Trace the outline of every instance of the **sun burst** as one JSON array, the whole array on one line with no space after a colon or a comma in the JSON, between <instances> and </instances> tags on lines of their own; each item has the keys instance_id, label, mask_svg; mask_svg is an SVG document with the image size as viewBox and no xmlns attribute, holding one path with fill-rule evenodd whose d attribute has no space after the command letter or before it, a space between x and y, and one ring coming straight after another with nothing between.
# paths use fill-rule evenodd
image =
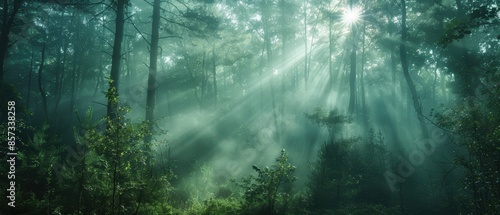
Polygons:
<instances>
[{"instance_id":1,"label":"sun burst","mask_svg":"<svg viewBox=\"0 0 500 215\"><path fill-rule=\"evenodd\" d=\"M349 26L357 23L361 18L361 10L358 8L346 8L348 9L344 9L344 11L342 15L342 22Z\"/></svg>"}]
</instances>

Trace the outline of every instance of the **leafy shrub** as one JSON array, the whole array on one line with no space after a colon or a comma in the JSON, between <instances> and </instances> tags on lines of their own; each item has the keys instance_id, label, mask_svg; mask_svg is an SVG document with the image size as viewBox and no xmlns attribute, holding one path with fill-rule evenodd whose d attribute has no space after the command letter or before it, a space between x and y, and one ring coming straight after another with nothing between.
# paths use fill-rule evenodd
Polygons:
<instances>
[{"instance_id":1,"label":"leafy shrub","mask_svg":"<svg viewBox=\"0 0 500 215\"><path fill-rule=\"evenodd\" d=\"M132 123L124 117L128 110L124 108L119 108L120 113L116 120L105 119L97 122L92 122L92 110L88 110L86 120L82 125L81 132L75 132L75 138L79 148L82 148L81 158L69 168L63 169L62 186L63 193L73 193L69 202L64 202L63 213L78 212L85 214L101 213L126 214L151 214L153 210L168 214L172 209L167 203L170 187L169 180L172 176L171 171L164 174L158 174L154 172L154 162L149 145L144 145L144 137L150 134L145 123Z\"/></svg>"},{"instance_id":2,"label":"leafy shrub","mask_svg":"<svg viewBox=\"0 0 500 215\"><path fill-rule=\"evenodd\" d=\"M295 167L288 163L288 157L284 150L282 150L280 156L276 159L276 163L269 168L267 167L262 169L254 165L253 169L258 173L257 177L251 176L243 179L240 185L244 190L242 209L242 214L286 214L289 208L290 198L292 188L292 184L296 179L293 174Z\"/></svg>"},{"instance_id":3,"label":"leafy shrub","mask_svg":"<svg viewBox=\"0 0 500 215\"><path fill-rule=\"evenodd\" d=\"M332 142L336 137L335 134L339 133L342 127L342 125L349 122L349 118L347 116L340 114L338 110L334 109L335 110L326 111L325 109L321 108L316 108L312 114L305 114L306 117L314 123L321 127L323 127L327 128L330 137Z\"/></svg>"},{"instance_id":4,"label":"leafy shrub","mask_svg":"<svg viewBox=\"0 0 500 215\"><path fill-rule=\"evenodd\" d=\"M223 199L215 198L210 198L209 200L205 201L204 205L203 210L199 211L201 215L231 215L238 214L240 210L240 205L238 201L236 199L232 198Z\"/></svg>"},{"instance_id":5,"label":"leafy shrub","mask_svg":"<svg viewBox=\"0 0 500 215\"><path fill-rule=\"evenodd\" d=\"M496 214L500 209L500 102L499 98L500 92L500 88L497 83L496 87L492 87L484 97L483 100L478 100L468 99L458 103L456 106L435 115L440 126L451 132L457 144L466 149L457 155L455 162L463 168L465 175L463 182L464 185L461 191L465 191L462 207L471 214ZM500 84L500 76L498 74L491 79Z\"/></svg>"},{"instance_id":6,"label":"leafy shrub","mask_svg":"<svg viewBox=\"0 0 500 215\"><path fill-rule=\"evenodd\" d=\"M364 215L368 214L373 215L386 215L399 214L400 211L396 207L392 208L384 206L385 205L375 204L348 204L350 205L346 205L335 211L335 214L340 214L340 215L344 214L347 215L347 214L352 215Z\"/></svg>"},{"instance_id":7,"label":"leafy shrub","mask_svg":"<svg viewBox=\"0 0 500 215\"><path fill-rule=\"evenodd\" d=\"M331 143L324 143L318 153L318 159L312 166L312 171L310 177L310 183L308 184L311 194L311 200L314 208L319 210L328 209L333 209L339 206L341 202L346 202L356 195L357 189L356 185L359 183L359 176L353 174L350 168L351 164L349 160L349 147L359 140L355 138L344 139Z\"/></svg>"}]
</instances>

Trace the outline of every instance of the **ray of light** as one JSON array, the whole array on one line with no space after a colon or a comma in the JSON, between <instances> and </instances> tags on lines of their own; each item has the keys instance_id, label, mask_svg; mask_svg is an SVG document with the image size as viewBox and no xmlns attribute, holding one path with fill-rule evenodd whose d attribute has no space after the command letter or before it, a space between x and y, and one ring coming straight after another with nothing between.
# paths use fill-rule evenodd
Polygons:
<instances>
[{"instance_id":1,"label":"ray of light","mask_svg":"<svg viewBox=\"0 0 500 215\"><path fill-rule=\"evenodd\" d=\"M356 8L348 8L344 9L344 11L342 15L342 22L349 26L355 24L360 21L361 17L361 9L354 7Z\"/></svg>"}]
</instances>

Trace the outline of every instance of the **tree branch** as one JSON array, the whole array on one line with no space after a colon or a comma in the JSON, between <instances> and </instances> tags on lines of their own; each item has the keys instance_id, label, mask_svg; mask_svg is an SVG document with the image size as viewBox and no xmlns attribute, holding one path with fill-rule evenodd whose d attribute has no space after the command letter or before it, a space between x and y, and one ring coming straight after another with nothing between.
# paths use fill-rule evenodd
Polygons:
<instances>
[{"instance_id":1,"label":"tree branch","mask_svg":"<svg viewBox=\"0 0 500 215\"><path fill-rule=\"evenodd\" d=\"M151 43L147 40L143 34L137 27L132 20L131 18L130 21L130 22L134 28L141 36L144 41L150 46L151 46ZM127 13L127 19L130 18Z\"/></svg>"}]
</instances>

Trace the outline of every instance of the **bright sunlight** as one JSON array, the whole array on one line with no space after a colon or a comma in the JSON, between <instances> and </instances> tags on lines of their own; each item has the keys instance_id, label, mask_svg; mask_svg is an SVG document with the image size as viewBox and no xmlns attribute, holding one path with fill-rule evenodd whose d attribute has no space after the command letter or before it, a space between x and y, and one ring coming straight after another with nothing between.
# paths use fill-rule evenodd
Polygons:
<instances>
[{"instance_id":1,"label":"bright sunlight","mask_svg":"<svg viewBox=\"0 0 500 215\"><path fill-rule=\"evenodd\" d=\"M359 21L359 20L361 16L361 10L358 8L354 8L350 9L346 8L343 13L342 16L342 22L343 22L348 25L350 25L354 24Z\"/></svg>"}]
</instances>

